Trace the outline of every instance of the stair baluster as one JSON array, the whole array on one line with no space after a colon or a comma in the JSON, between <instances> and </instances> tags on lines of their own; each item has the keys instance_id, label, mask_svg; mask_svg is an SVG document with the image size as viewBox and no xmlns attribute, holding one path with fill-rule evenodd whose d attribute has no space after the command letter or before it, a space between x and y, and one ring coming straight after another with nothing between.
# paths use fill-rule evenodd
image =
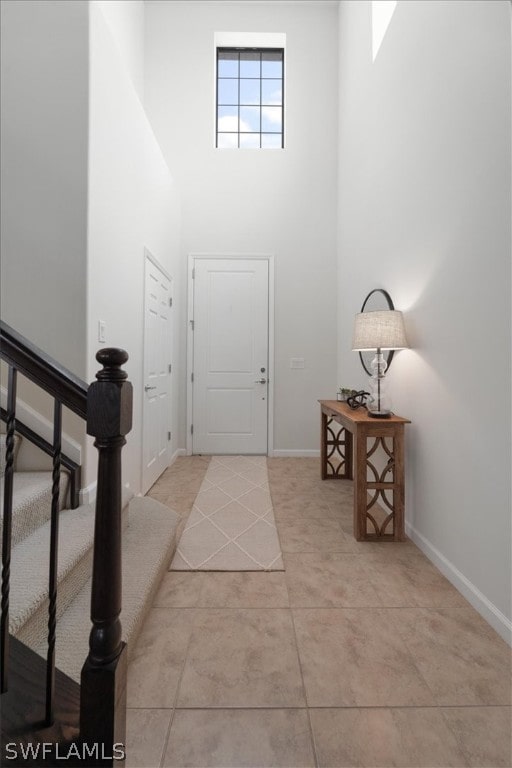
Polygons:
<instances>
[{"instance_id":1,"label":"stair baluster","mask_svg":"<svg viewBox=\"0 0 512 768\"><path fill-rule=\"evenodd\" d=\"M6 451L4 475L4 510L2 540L2 573L1 596L1 629L0 689L3 694L8 688L9 630L9 607L10 573L12 538L12 514L14 459L14 438L16 407L17 369L10 365L8 376L6 427Z\"/></svg>"},{"instance_id":2,"label":"stair baluster","mask_svg":"<svg viewBox=\"0 0 512 768\"><path fill-rule=\"evenodd\" d=\"M52 490L50 544L49 573L48 643L46 685L46 711L45 715L46 725L49 726L53 724L53 708L55 684L55 660L57 589L58 563L58 538L59 534L60 490L61 445L62 437L62 405L56 398L54 404L53 453Z\"/></svg>"},{"instance_id":3,"label":"stair baluster","mask_svg":"<svg viewBox=\"0 0 512 768\"><path fill-rule=\"evenodd\" d=\"M127 353L118 349L104 349L97 352L96 359L104 366L88 389L87 416L87 433L95 437L95 445L99 451L91 606L92 626L89 643L90 650L81 675L80 735L82 742L90 746L94 743L103 745L104 754L111 758L115 744L125 744L126 714L126 675L127 659L125 643L121 641L121 625L119 617L121 609L121 451L132 424L132 385L126 380L127 374L120 368L128 359ZM114 760L108 759L98 763L102 765L112 765Z\"/></svg>"}]
</instances>

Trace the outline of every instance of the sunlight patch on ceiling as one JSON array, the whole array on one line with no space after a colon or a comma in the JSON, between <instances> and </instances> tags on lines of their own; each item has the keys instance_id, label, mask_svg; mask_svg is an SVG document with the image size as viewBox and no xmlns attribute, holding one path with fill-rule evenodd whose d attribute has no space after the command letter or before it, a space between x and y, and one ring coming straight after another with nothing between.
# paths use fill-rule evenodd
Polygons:
<instances>
[{"instance_id":1,"label":"sunlight patch on ceiling","mask_svg":"<svg viewBox=\"0 0 512 768\"><path fill-rule=\"evenodd\" d=\"M371 5L372 9L372 45L373 63L375 60L397 5L397 0L373 0Z\"/></svg>"}]
</instances>

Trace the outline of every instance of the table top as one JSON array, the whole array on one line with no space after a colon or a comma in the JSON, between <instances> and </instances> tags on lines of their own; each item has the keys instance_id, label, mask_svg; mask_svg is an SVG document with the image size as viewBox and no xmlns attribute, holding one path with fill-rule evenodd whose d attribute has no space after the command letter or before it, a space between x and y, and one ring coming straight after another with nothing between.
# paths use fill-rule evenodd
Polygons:
<instances>
[{"instance_id":1,"label":"table top","mask_svg":"<svg viewBox=\"0 0 512 768\"><path fill-rule=\"evenodd\" d=\"M392 423L401 423L403 424L412 423L407 419L394 414L389 417L381 418L369 416L366 408L361 408L353 409L344 402L333 400L318 400L324 412L330 412L334 415L340 415L356 423L367 422L374 424L379 423L387 424Z\"/></svg>"}]
</instances>

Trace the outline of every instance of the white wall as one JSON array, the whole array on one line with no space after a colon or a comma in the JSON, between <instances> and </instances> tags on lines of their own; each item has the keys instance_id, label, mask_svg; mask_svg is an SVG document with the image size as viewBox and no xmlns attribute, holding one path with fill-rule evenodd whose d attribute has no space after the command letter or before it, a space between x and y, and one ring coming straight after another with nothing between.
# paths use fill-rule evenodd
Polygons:
<instances>
[{"instance_id":1,"label":"white wall","mask_svg":"<svg viewBox=\"0 0 512 768\"><path fill-rule=\"evenodd\" d=\"M3 319L79 376L85 377L86 369L83 351L86 334L86 272L88 60L87 2L81 0L65 3L54 0L7 0L1 3L1 83L2 103L1 118L2 166L1 255L1 306Z\"/></svg>"},{"instance_id":2,"label":"white wall","mask_svg":"<svg viewBox=\"0 0 512 768\"><path fill-rule=\"evenodd\" d=\"M174 278L177 296L175 354L179 360L179 330L184 324L184 303L179 301L181 286L179 251L180 233L180 208L177 190L147 120L140 99L143 87L144 6L142 2L79 2L9 0L2 4L2 318L87 381L92 381L99 366L93 357L99 347L97 321L102 318L107 324L106 344L127 348L130 358L127 369L134 386L134 426L124 453L124 477L135 493L140 489L142 390L144 247L148 248ZM184 443L184 418L178 404L178 387L175 383L172 410L173 437L171 455ZM51 418L51 404L23 384L20 395L47 418ZM89 439L84 476L86 486L95 482L96 452ZM85 441L83 423L67 417L64 427L75 440ZM181 376L176 365L176 381Z\"/></svg>"},{"instance_id":3,"label":"white wall","mask_svg":"<svg viewBox=\"0 0 512 768\"><path fill-rule=\"evenodd\" d=\"M283 451L318 450L319 416L318 398L333 396L336 388L336 295L337 3L264 3L168 2L146 2L146 108L157 137L179 183L183 204L183 260L190 253L245 254L270 253L275 255L275 449ZM214 145L214 32L286 33L286 150L215 150ZM305 357L305 370L290 370L290 357Z\"/></svg>"},{"instance_id":4,"label":"white wall","mask_svg":"<svg viewBox=\"0 0 512 768\"><path fill-rule=\"evenodd\" d=\"M148 249L173 278L176 298L174 351L179 360L179 328L184 325L184 308L180 296L183 291L179 254L180 232L180 203L176 186L157 144L133 83L126 57L114 43L111 24L106 22L101 4L92 3L90 9L90 104L89 127L89 176L87 369L91 381L99 367L94 357L98 347L98 319L106 323L106 345L127 349L130 356L126 369L134 388L133 428L123 452L123 472L134 493L139 492L142 443L144 248ZM172 409L173 437L170 454L184 444L184 420L179 417L177 383L181 373L176 365ZM95 448L88 451L87 483L93 482L95 473Z\"/></svg>"},{"instance_id":5,"label":"white wall","mask_svg":"<svg viewBox=\"0 0 512 768\"><path fill-rule=\"evenodd\" d=\"M510 485L511 386L510 89L510 3L503 1L399 2L376 60L372 65L370 3L357 1L340 4L339 307L339 379L361 386L366 382L356 354L350 351L353 317L370 289L381 286L390 292L398 309L404 310L412 349L397 354L390 373L395 411L413 420L407 431L407 488L406 515L411 535L503 635L510 631L511 601L511 508Z\"/></svg>"},{"instance_id":6,"label":"white wall","mask_svg":"<svg viewBox=\"0 0 512 768\"><path fill-rule=\"evenodd\" d=\"M122 60L142 103L144 96L144 0L93 0L100 8L106 20Z\"/></svg>"}]
</instances>

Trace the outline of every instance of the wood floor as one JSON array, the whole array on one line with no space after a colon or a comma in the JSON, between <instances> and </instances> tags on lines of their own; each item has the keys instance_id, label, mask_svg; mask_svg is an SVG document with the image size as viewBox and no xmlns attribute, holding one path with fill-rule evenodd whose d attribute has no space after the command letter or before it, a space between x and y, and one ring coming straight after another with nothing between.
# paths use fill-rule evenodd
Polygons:
<instances>
[{"instance_id":1,"label":"wood floor","mask_svg":"<svg viewBox=\"0 0 512 768\"><path fill-rule=\"evenodd\" d=\"M1 750L3 765L28 765L33 766L58 764L55 755L50 751L43 750L43 744L49 745L59 742L61 746L60 753L63 757L68 754L66 744L71 742L78 736L80 689L76 683L57 669L55 671L55 725L47 728L44 723L45 711L45 697L46 663L42 658L11 636L9 643L9 690L1 696L2 728L2 739Z\"/></svg>"}]
</instances>

